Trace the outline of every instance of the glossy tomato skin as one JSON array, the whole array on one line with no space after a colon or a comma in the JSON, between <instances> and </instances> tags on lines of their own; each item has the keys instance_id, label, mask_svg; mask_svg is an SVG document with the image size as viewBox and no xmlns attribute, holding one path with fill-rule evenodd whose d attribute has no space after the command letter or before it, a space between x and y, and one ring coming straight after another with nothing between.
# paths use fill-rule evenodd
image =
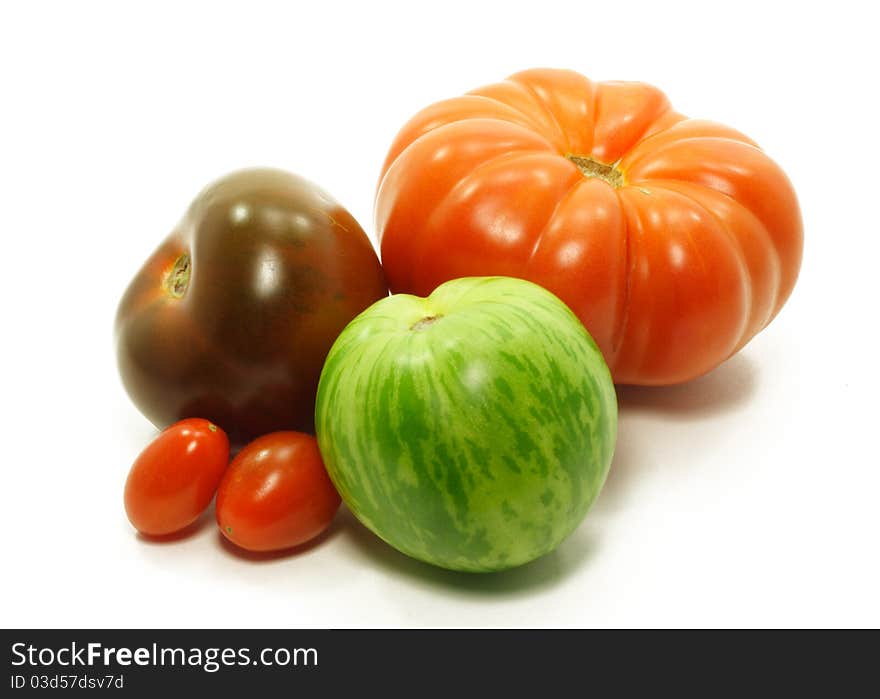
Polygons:
<instances>
[{"instance_id":1,"label":"glossy tomato skin","mask_svg":"<svg viewBox=\"0 0 880 699\"><path fill-rule=\"evenodd\" d=\"M206 419L190 418L181 421L164 430L138 456L131 469L125 485L124 502L127 515L132 525L142 533L151 536L160 536L177 532L195 521L210 503L229 462L229 441L225 432Z\"/></svg>"},{"instance_id":2,"label":"glossy tomato skin","mask_svg":"<svg viewBox=\"0 0 880 699\"><path fill-rule=\"evenodd\" d=\"M258 169L235 172L210 185L196 198L177 227L147 261L126 290L118 309L115 327L118 364L125 388L142 413L160 428L190 415L199 415L224 426L234 444L240 445L259 435L278 429L313 430L314 395L323 361L331 344L348 321L387 292L379 261L365 233L351 215L329 195L303 178L278 170Z\"/></svg>"},{"instance_id":3,"label":"glossy tomato skin","mask_svg":"<svg viewBox=\"0 0 880 699\"><path fill-rule=\"evenodd\" d=\"M594 82L572 71L542 69L517 73L505 81L432 105L415 116L398 134L384 164L376 197L375 218L385 272L392 291L426 295L444 281L464 276L503 275L525 278L553 291L574 310L599 345L617 383L670 384L700 376L731 356L772 320L791 293L800 268L803 240L801 215L793 187L781 169L745 135L720 124L687 118L675 112L662 92L646 83Z\"/></svg>"},{"instance_id":4,"label":"glossy tomato skin","mask_svg":"<svg viewBox=\"0 0 880 699\"><path fill-rule=\"evenodd\" d=\"M316 408L317 437L329 474L351 512L368 528L403 553L438 566L470 572L496 571L521 565L553 550L579 525L602 488L614 453L617 424L616 394L604 359L583 326L560 300L538 285L512 278L464 278L441 285L426 299L399 293L377 303L348 325L331 349L322 374Z\"/></svg>"},{"instance_id":5,"label":"glossy tomato skin","mask_svg":"<svg viewBox=\"0 0 880 699\"><path fill-rule=\"evenodd\" d=\"M233 460L218 489L216 504L217 522L223 535L238 546L251 551L272 551L286 549L305 543L322 533L333 519L341 500L326 471L315 439L312 435L291 431L282 431L262 436L244 447Z\"/></svg>"}]
</instances>

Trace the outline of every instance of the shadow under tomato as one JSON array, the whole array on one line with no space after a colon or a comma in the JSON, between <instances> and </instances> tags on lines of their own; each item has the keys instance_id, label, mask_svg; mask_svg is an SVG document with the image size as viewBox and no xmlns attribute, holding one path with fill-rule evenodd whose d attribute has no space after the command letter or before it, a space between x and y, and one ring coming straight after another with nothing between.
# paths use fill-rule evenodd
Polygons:
<instances>
[{"instance_id":1,"label":"shadow under tomato","mask_svg":"<svg viewBox=\"0 0 880 699\"><path fill-rule=\"evenodd\" d=\"M249 562L266 563L291 558L302 555L324 544L339 535L343 526L341 517L345 507L341 506L334 519L324 531L316 537L300 545L276 551L251 551L240 547L228 540L218 528L215 541L218 548L224 553L232 557Z\"/></svg>"},{"instance_id":2,"label":"shadow under tomato","mask_svg":"<svg viewBox=\"0 0 880 699\"><path fill-rule=\"evenodd\" d=\"M683 384L663 387L617 386L619 411L618 434L613 461L607 480L594 509L598 512L612 511L620 505L626 494L658 458L667 458L684 450L687 461L699 463L702 459L711 457L714 431L703 428L706 421L723 416L747 405L757 393L759 373L757 364L741 352L708 374ZM670 487L674 487L676 477L683 477L680 473L670 472Z\"/></svg>"},{"instance_id":3,"label":"shadow under tomato","mask_svg":"<svg viewBox=\"0 0 880 699\"><path fill-rule=\"evenodd\" d=\"M414 559L399 552L370 531L357 520L351 512L346 509L339 517L345 538L362 554L373 563L397 575L411 578L430 586L441 588L458 595L516 595L553 587L587 563L598 549L589 531L582 526L554 551L532 562L509 570L485 573L472 573L447 570Z\"/></svg>"},{"instance_id":4,"label":"shadow under tomato","mask_svg":"<svg viewBox=\"0 0 880 699\"><path fill-rule=\"evenodd\" d=\"M620 413L648 412L661 413L672 418L697 419L728 412L748 402L755 393L758 383L758 367L746 354L739 353L715 369L703 376L684 383L670 386L638 386L622 385L616 387Z\"/></svg>"}]
</instances>

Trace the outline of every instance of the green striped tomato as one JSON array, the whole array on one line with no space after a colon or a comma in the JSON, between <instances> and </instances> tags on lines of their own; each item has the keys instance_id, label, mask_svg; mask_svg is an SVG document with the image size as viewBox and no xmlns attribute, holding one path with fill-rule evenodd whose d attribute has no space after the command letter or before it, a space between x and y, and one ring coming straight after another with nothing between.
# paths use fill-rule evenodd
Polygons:
<instances>
[{"instance_id":1,"label":"green striped tomato","mask_svg":"<svg viewBox=\"0 0 880 699\"><path fill-rule=\"evenodd\" d=\"M316 408L316 434L327 469L344 502L364 525L404 554L442 567L466 571L494 571L521 565L551 551L578 526L602 487L612 458L617 422L616 399L610 373L595 343L573 313L554 295L531 282L503 277L455 279L440 286L427 299L401 293L378 301L348 324L331 348L320 379Z\"/></svg>"}]
</instances>

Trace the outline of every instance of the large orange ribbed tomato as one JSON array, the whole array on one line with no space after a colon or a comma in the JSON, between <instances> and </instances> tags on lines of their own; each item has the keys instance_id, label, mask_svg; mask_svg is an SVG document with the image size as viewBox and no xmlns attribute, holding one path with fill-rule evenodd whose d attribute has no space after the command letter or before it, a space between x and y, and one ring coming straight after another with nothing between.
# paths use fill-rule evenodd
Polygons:
<instances>
[{"instance_id":1,"label":"large orange ribbed tomato","mask_svg":"<svg viewBox=\"0 0 880 699\"><path fill-rule=\"evenodd\" d=\"M541 69L517 73L506 80L421 110L398 134L384 165L376 200L376 221L385 273L393 291L425 295L446 279L475 275L505 275L526 278L552 290L569 305L596 339L618 383L670 384L706 373L739 349L775 316L793 289L802 257L802 223L796 196L786 175L757 145L738 131L712 122L689 119L673 111L663 93L647 84L622 82L595 83L572 71Z\"/></svg>"}]
</instances>

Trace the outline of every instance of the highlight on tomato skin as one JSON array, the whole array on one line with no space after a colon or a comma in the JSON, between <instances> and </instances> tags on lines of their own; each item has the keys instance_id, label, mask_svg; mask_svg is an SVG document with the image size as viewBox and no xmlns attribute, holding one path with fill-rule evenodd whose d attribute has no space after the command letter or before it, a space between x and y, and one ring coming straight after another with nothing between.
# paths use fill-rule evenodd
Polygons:
<instances>
[{"instance_id":1,"label":"highlight on tomato skin","mask_svg":"<svg viewBox=\"0 0 880 699\"><path fill-rule=\"evenodd\" d=\"M220 481L229 463L229 440L225 431L210 421L199 418L189 418L180 421L163 430L137 457L129 473L124 490L124 505L128 519L137 530L146 536L162 536L178 532L193 523L211 503Z\"/></svg>"},{"instance_id":2,"label":"highlight on tomato skin","mask_svg":"<svg viewBox=\"0 0 880 699\"><path fill-rule=\"evenodd\" d=\"M325 468L314 436L296 431L279 431L262 436L245 446L233 459L219 486L216 502L216 519L223 536L236 545L249 551L262 552L289 549L312 540L326 530L338 510L341 500Z\"/></svg>"}]
</instances>

